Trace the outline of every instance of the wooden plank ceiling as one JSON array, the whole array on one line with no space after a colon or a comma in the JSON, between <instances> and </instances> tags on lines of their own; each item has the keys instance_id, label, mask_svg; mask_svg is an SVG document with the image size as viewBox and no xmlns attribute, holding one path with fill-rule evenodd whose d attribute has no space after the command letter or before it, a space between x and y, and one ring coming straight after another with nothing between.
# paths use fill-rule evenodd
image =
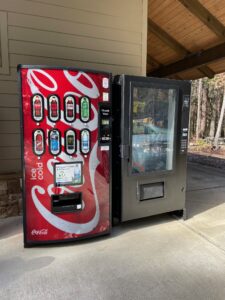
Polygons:
<instances>
[{"instance_id":1,"label":"wooden plank ceiling","mask_svg":"<svg viewBox=\"0 0 225 300\"><path fill-rule=\"evenodd\" d=\"M211 78L218 73L225 72L225 0L149 0L148 13L148 45L147 72L148 76L164 77L180 79L196 79L204 76Z\"/></svg>"}]
</instances>

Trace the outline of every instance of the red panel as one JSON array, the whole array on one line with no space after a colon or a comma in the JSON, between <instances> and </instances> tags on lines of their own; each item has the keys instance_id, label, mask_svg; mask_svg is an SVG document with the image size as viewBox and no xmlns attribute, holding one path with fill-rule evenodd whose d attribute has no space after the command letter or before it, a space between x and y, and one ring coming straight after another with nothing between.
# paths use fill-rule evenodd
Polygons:
<instances>
[{"instance_id":1,"label":"red panel","mask_svg":"<svg viewBox=\"0 0 225 300\"><path fill-rule=\"evenodd\" d=\"M103 73L76 71L57 69L38 69L22 67L20 71L22 92L22 106L23 120L25 191L25 242L30 243L34 242L55 241L84 237L108 232L110 227L110 213L109 176L110 172L109 153L109 147L99 147L98 142L98 104L103 101L103 93L110 94L110 75ZM54 163L83 162L83 183L77 186L71 185L58 187L54 185ZM83 202L81 211L65 213L53 213L51 206L51 194L67 194L81 191ZM76 120L70 124L64 116L64 99L67 94L74 96L76 101ZM61 153L56 156L52 155L49 150L49 132L52 128L59 130L61 137ZM32 112L32 97L35 93L43 96L44 116L42 121L35 121ZM39 156L34 153L32 138L33 132L40 128L44 134L44 142L45 150L44 154ZM50 121L48 100L51 95L59 96L60 120L55 122ZM85 123L80 121L79 107L81 96L89 97L91 105L89 122ZM64 138L68 129L73 129L75 132L77 147L76 153L70 156L66 152ZM88 129L91 135L90 152L85 155L80 152L80 137L82 129ZM41 136L37 136L36 151L42 151ZM56 117L57 102L51 97L53 109L52 117ZM41 96L36 103L36 116L40 116ZM103 78L109 79L109 86L107 80Z\"/></svg>"}]
</instances>

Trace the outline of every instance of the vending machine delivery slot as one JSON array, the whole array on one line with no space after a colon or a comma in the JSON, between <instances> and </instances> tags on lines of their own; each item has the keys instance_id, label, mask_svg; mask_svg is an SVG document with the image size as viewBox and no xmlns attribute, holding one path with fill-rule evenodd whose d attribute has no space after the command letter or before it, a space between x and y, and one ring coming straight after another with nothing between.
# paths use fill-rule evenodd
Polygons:
<instances>
[{"instance_id":1,"label":"vending machine delivery slot","mask_svg":"<svg viewBox=\"0 0 225 300\"><path fill-rule=\"evenodd\" d=\"M55 213L63 213L67 212L68 213L72 212L81 211L82 209L82 194L81 192L77 192L75 193L65 194L61 194L51 195L52 207L52 212Z\"/></svg>"}]
</instances>

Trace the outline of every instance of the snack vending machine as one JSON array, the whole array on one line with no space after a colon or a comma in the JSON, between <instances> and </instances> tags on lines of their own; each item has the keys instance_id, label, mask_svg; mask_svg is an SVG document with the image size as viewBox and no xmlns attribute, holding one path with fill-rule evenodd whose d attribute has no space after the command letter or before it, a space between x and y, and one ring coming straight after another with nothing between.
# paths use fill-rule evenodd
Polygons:
<instances>
[{"instance_id":1,"label":"snack vending machine","mask_svg":"<svg viewBox=\"0 0 225 300\"><path fill-rule=\"evenodd\" d=\"M125 221L173 211L181 211L185 213L186 167L188 136L189 110L190 98L190 82L174 80L143 77L122 75L115 77L113 84L113 149L112 153L113 165L112 174L113 182L112 186L113 208L113 217L121 221Z\"/></svg>"},{"instance_id":2,"label":"snack vending machine","mask_svg":"<svg viewBox=\"0 0 225 300\"><path fill-rule=\"evenodd\" d=\"M21 103L21 114L23 175L24 225L24 246L29 246L43 243L62 242L106 234L110 232L111 220L110 214L111 170L110 154L111 150L111 74L103 72L82 70L78 69L20 65L18 68L20 81Z\"/></svg>"}]
</instances>

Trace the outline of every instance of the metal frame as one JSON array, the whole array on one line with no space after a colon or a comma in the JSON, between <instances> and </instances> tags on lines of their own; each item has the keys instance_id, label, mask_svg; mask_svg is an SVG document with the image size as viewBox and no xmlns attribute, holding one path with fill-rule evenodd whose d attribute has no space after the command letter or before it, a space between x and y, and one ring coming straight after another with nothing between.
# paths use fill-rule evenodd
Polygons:
<instances>
[{"instance_id":1,"label":"metal frame","mask_svg":"<svg viewBox=\"0 0 225 300\"><path fill-rule=\"evenodd\" d=\"M133 116L133 99L131 91L133 91L134 86L135 87L146 87L146 83L142 80L138 80L138 81L131 80L130 82L129 80L130 87L129 85L130 91L129 112L129 118L128 122L129 126L128 130L129 138L129 155L128 172L129 176L148 176L153 174L153 172L155 176L165 175L170 173L174 173L176 169L176 142L175 144L176 139L177 125L177 119L178 121L177 115L179 96L179 90L178 86L169 85L161 83L157 84L150 83L147 88L153 88L168 89L172 89L176 91L175 106L175 120L174 127L173 148L173 166L172 170L155 171L151 171L142 173L132 173L132 142L133 122L132 124ZM138 82L138 84L135 83Z\"/></svg>"}]
</instances>

